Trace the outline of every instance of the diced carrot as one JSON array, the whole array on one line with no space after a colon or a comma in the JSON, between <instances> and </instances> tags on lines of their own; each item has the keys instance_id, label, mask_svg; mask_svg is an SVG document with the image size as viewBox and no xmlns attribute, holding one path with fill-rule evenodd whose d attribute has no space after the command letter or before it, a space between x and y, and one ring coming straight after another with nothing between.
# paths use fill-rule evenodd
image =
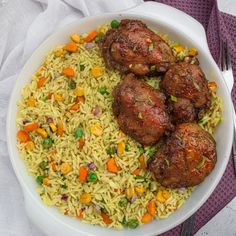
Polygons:
<instances>
[{"instance_id":1,"label":"diced carrot","mask_svg":"<svg viewBox=\"0 0 236 236\"><path fill-rule=\"evenodd\" d=\"M85 97L83 96L77 96L76 98L76 102L77 102L80 103L78 102L85 103Z\"/></svg>"},{"instance_id":2,"label":"diced carrot","mask_svg":"<svg viewBox=\"0 0 236 236\"><path fill-rule=\"evenodd\" d=\"M140 168L142 169L146 169L145 159L143 155L138 158L140 163Z\"/></svg>"},{"instance_id":3,"label":"diced carrot","mask_svg":"<svg viewBox=\"0 0 236 236\"><path fill-rule=\"evenodd\" d=\"M75 104L71 106L69 110L72 111L72 110L75 111L79 110L80 107L79 104Z\"/></svg>"},{"instance_id":4,"label":"diced carrot","mask_svg":"<svg viewBox=\"0 0 236 236\"><path fill-rule=\"evenodd\" d=\"M80 136L79 143L79 148L82 149L85 143L83 138L81 137Z\"/></svg>"},{"instance_id":5,"label":"diced carrot","mask_svg":"<svg viewBox=\"0 0 236 236\"><path fill-rule=\"evenodd\" d=\"M95 38L98 34L98 32L96 31L91 31L87 36L85 39L86 42L89 42L93 40L94 38L95 40Z\"/></svg>"},{"instance_id":6,"label":"diced carrot","mask_svg":"<svg viewBox=\"0 0 236 236\"><path fill-rule=\"evenodd\" d=\"M110 158L107 163L107 170L112 173L116 173L120 170L119 169L116 163L114 158Z\"/></svg>"},{"instance_id":7,"label":"diced carrot","mask_svg":"<svg viewBox=\"0 0 236 236\"><path fill-rule=\"evenodd\" d=\"M64 215L68 215L68 210L67 208L64 212Z\"/></svg>"},{"instance_id":8,"label":"diced carrot","mask_svg":"<svg viewBox=\"0 0 236 236\"><path fill-rule=\"evenodd\" d=\"M79 219L83 219L84 217L84 210L81 209L77 215L76 213L76 217Z\"/></svg>"},{"instance_id":9,"label":"diced carrot","mask_svg":"<svg viewBox=\"0 0 236 236\"><path fill-rule=\"evenodd\" d=\"M36 130L38 127L38 123L36 122L34 123L29 124L25 126L24 127L24 131L28 133L29 132Z\"/></svg>"},{"instance_id":10,"label":"diced carrot","mask_svg":"<svg viewBox=\"0 0 236 236\"><path fill-rule=\"evenodd\" d=\"M64 75L68 77L73 77L75 74L74 69L70 67L65 67L64 69L63 67L62 74L63 75Z\"/></svg>"},{"instance_id":11,"label":"diced carrot","mask_svg":"<svg viewBox=\"0 0 236 236\"><path fill-rule=\"evenodd\" d=\"M217 87L217 86L216 82L212 81L210 82L208 82L208 87Z\"/></svg>"},{"instance_id":12,"label":"diced carrot","mask_svg":"<svg viewBox=\"0 0 236 236\"><path fill-rule=\"evenodd\" d=\"M105 224L111 224L112 222L112 221L108 215L103 212L101 212L101 216Z\"/></svg>"},{"instance_id":13,"label":"diced carrot","mask_svg":"<svg viewBox=\"0 0 236 236\"><path fill-rule=\"evenodd\" d=\"M62 48L69 52L77 52L78 48L77 44L74 42L70 42L68 43Z\"/></svg>"},{"instance_id":14,"label":"diced carrot","mask_svg":"<svg viewBox=\"0 0 236 236\"><path fill-rule=\"evenodd\" d=\"M153 217L153 216L148 213L146 213L142 218L142 220L141 218L142 223L147 223L151 221L152 221Z\"/></svg>"},{"instance_id":15,"label":"diced carrot","mask_svg":"<svg viewBox=\"0 0 236 236\"><path fill-rule=\"evenodd\" d=\"M51 99L53 94L51 91L49 94L48 92L48 99Z\"/></svg>"},{"instance_id":16,"label":"diced carrot","mask_svg":"<svg viewBox=\"0 0 236 236\"><path fill-rule=\"evenodd\" d=\"M26 142L30 140L28 139L30 139L28 134L24 131L23 130L19 130L17 133L17 138L22 142Z\"/></svg>"},{"instance_id":17,"label":"diced carrot","mask_svg":"<svg viewBox=\"0 0 236 236\"><path fill-rule=\"evenodd\" d=\"M156 206L155 201L150 201L147 206L147 210L150 215L154 216L156 211Z\"/></svg>"},{"instance_id":18,"label":"diced carrot","mask_svg":"<svg viewBox=\"0 0 236 236\"><path fill-rule=\"evenodd\" d=\"M56 163L55 162L51 162L50 164L51 166L53 171L55 172L57 170L56 165Z\"/></svg>"},{"instance_id":19,"label":"diced carrot","mask_svg":"<svg viewBox=\"0 0 236 236\"><path fill-rule=\"evenodd\" d=\"M79 172L79 181L82 183L86 182L88 174L88 172L84 167L80 167Z\"/></svg>"},{"instance_id":20,"label":"diced carrot","mask_svg":"<svg viewBox=\"0 0 236 236\"><path fill-rule=\"evenodd\" d=\"M62 123L58 123L57 130L57 135L62 136L64 131L64 127Z\"/></svg>"},{"instance_id":21,"label":"diced carrot","mask_svg":"<svg viewBox=\"0 0 236 236\"><path fill-rule=\"evenodd\" d=\"M138 175L140 174L141 169L138 168L134 170L133 173L133 174Z\"/></svg>"},{"instance_id":22,"label":"diced carrot","mask_svg":"<svg viewBox=\"0 0 236 236\"><path fill-rule=\"evenodd\" d=\"M46 77L42 77L38 79L40 80L37 81L37 88L41 88L44 84L46 81Z\"/></svg>"}]
</instances>

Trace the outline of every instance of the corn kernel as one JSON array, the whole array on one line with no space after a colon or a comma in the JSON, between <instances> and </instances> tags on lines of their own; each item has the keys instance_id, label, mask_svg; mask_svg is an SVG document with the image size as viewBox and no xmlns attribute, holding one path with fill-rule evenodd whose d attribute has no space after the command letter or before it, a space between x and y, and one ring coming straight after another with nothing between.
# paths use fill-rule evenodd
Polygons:
<instances>
[{"instance_id":1,"label":"corn kernel","mask_svg":"<svg viewBox=\"0 0 236 236\"><path fill-rule=\"evenodd\" d=\"M191 56L195 56L199 53L198 52L196 48L189 48L188 51L188 55Z\"/></svg>"},{"instance_id":2,"label":"corn kernel","mask_svg":"<svg viewBox=\"0 0 236 236\"><path fill-rule=\"evenodd\" d=\"M120 138L121 136L122 138L126 136L125 135L122 131L119 131Z\"/></svg>"},{"instance_id":3,"label":"corn kernel","mask_svg":"<svg viewBox=\"0 0 236 236\"><path fill-rule=\"evenodd\" d=\"M123 152L124 154L125 148L125 142L121 141L123 142L119 142L117 148L117 153L119 157L122 156Z\"/></svg>"},{"instance_id":4,"label":"corn kernel","mask_svg":"<svg viewBox=\"0 0 236 236\"><path fill-rule=\"evenodd\" d=\"M73 34L70 36L71 40L72 40L76 43L80 43L80 36L79 35L75 33L76 34Z\"/></svg>"},{"instance_id":5,"label":"corn kernel","mask_svg":"<svg viewBox=\"0 0 236 236\"><path fill-rule=\"evenodd\" d=\"M79 97L84 96L84 89L81 87L77 87L75 91L75 95Z\"/></svg>"},{"instance_id":6,"label":"corn kernel","mask_svg":"<svg viewBox=\"0 0 236 236\"><path fill-rule=\"evenodd\" d=\"M26 144L26 150L29 151L33 150L35 146L34 142L32 141L28 141Z\"/></svg>"},{"instance_id":7,"label":"corn kernel","mask_svg":"<svg viewBox=\"0 0 236 236\"><path fill-rule=\"evenodd\" d=\"M62 163L60 167L60 170L62 174L68 174L71 170L71 165L68 163Z\"/></svg>"},{"instance_id":8,"label":"corn kernel","mask_svg":"<svg viewBox=\"0 0 236 236\"><path fill-rule=\"evenodd\" d=\"M103 75L103 69L100 67L93 67L92 70L92 75L96 78L97 78Z\"/></svg>"},{"instance_id":9,"label":"corn kernel","mask_svg":"<svg viewBox=\"0 0 236 236\"><path fill-rule=\"evenodd\" d=\"M57 128L53 122L49 123L49 125L52 131L55 132L57 131Z\"/></svg>"},{"instance_id":10,"label":"corn kernel","mask_svg":"<svg viewBox=\"0 0 236 236\"><path fill-rule=\"evenodd\" d=\"M167 200L170 196L170 192L166 190L163 190L162 193L163 197Z\"/></svg>"},{"instance_id":11,"label":"corn kernel","mask_svg":"<svg viewBox=\"0 0 236 236\"><path fill-rule=\"evenodd\" d=\"M46 138L48 136L47 132L43 129L42 128L38 128L37 127L36 132L44 138Z\"/></svg>"},{"instance_id":12,"label":"corn kernel","mask_svg":"<svg viewBox=\"0 0 236 236\"><path fill-rule=\"evenodd\" d=\"M91 202L91 194L87 193L85 193L81 195L80 198L80 203L82 203L87 204Z\"/></svg>"},{"instance_id":13,"label":"corn kernel","mask_svg":"<svg viewBox=\"0 0 236 236\"><path fill-rule=\"evenodd\" d=\"M56 101L62 101L63 99L64 98L60 95L56 94L54 94L54 97Z\"/></svg>"},{"instance_id":14,"label":"corn kernel","mask_svg":"<svg viewBox=\"0 0 236 236\"><path fill-rule=\"evenodd\" d=\"M36 103L36 102L33 96L30 96L27 102L28 107L35 107Z\"/></svg>"},{"instance_id":15,"label":"corn kernel","mask_svg":"<svg viewBox=\"0 0 236 236\"><path fill-rule=\"evenodd\" d=\"M135 192L141 194L145 191L144 187L142 186L138 186L136 187L135 188Z\"/></svg>"},{"instance_id":16,"label":"corn kernel","mask_svg":"<svg viewBox=\"0 0 236 236\"><path fill-rule=\"evenodd\" d=\"M55 51L55 56L57 57L61 57L63 54L64 53L63 48L61 48Z\"/></svg>"},{"instance_id":17,"label":"corn kernel","mask_svg":"<svg viewBox=\"0 0 236 236\"><path fill-rule=\"evenodd\" d=\"M183 46L179 45L175 46L174 45L174 50L178 53L182 52L184 50Z\"/></svg>"},{"instance_id":18,"label":"corn kernel","mask_svg":"<svg viewBox=\"0 0 236 236\"><path fill-rule=\"evenodd\" d=\"M103 133L103 129L99 124L95 124L93 125L92 125L90 129L91 133L97 136L101 136Z\"/></svg>"},{"instance_id":19,"label":"corn kernel","mask_svg":"<svg viewBox=\"0 0 236 236\"><path fill-rule=\"evenodd\" d=\"M135 193L135 192L133 188L130 188L126 189L126 195L128 199L131 199Z\"/></svg>"},{"instance_id":20,"label":"corn kernel","mask_svg":"<svg viewBox=\"0 0 236 236\"><path fill-rule=\"evenodd\" d=\"M105 34L105 28L101 26L100 28L99 26L98 32L101 34Z\"/></svg>"},{"instance_id":21,"label":"corn kernel","mask_svg":"<svg viewBox=\"0 0 236 236\"><path fill-rule=\"evenodd\" d=\"M144 224L149 222L152 221L153 217L153 216L148 213L146 213L142 218L141 220L143 224L144 222Z\"/></svg>"},{"instance_id":22,"label":"corn kernel","mask_svg":"<svg viewBox=\"0 0 236 236\"><path fill-rule=\"evenodd\" d=\"M47 186L49 185L49 179L48 178L44 178L43 180L43 184Z\"/></svg>"},{"instance_id":23,"label":"corn kernel","mask_svg":"<svg viewBox=\"0 0 236 236\"><path fill-rule=\"evenodd\" d=\"M40 76L41 75L43 70L45 70L45 67L44 66L40 66L40 67L35 73L36 76Z\"/></svg>"},{"instance_id":24,"label":"corn kernel","mask_svg":"<svg viewBox=\"0 0 236 236\"><path fill-rule=\"evenodd\" d=\"M162 202L160 203L164 203L166 200L162 194L162 191L161 190L157 192L157 201Z\"/></svg>"}]
</instances>

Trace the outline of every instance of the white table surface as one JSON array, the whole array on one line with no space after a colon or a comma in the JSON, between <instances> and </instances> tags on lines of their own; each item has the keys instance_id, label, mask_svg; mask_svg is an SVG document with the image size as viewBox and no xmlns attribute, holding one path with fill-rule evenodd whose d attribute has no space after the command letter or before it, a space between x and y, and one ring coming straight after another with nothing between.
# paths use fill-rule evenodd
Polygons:
<instances>
[{"instance_id":1,"label":"white table surface","mask_svg":"<svg viewBox=\"0 0 236 236\"><path fill-rule=\"evenodd\" d=\"M14 35L14 38L9 37L7 49L0 59L0 61L7 57L8 53L13 49L15 45L16 39L20 42L25 35L21 33L22 31L26 32L27 28L35 17L43 10L40 5L30 0L4 0L9 2L7 4L5 7L0 7L0 27L7 19L10 29L11 35ZM199 230L195 236L201 236L205 235L214 236L236 236L236 198L235 198L224 208L203 227ZM236 16L236 0L218 0L218 3L220 10ZM19 15L23 13L24 17L19 20ZM0 50L7 46L5 45L0 45ZM4 33L0 33L0 38L4 37ZM16 236L11 234L6 234L3 236ZM22 216L26 214L26 212L22 212ZM21 25L24 25L24 28L22 29ZM0 4L3 0L0 0ZM31 227L34 228L33 224ZM31 230L34 232L34 229ZM1 63L0 68L1 70Z\"/></svg>"}]
</instances>

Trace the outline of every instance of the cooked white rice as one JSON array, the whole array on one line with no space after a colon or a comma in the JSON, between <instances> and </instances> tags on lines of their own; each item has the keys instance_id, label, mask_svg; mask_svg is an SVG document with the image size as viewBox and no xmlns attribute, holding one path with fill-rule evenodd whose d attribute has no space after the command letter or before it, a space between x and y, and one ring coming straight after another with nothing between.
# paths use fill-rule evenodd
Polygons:
<instances>
[{"instance_id":1,"label":"cooked white rice","mask_svg":"<svg viewBox=\"0 0 236 236\"><path fill-rule=\"evenodd\" d=\"M146 170L141 170L139 177L132 172L140 167L140 158L139 144L121 132L112 112L112 91L114 87L120 80L120 74L116 71L107 69L97 47L93 42L93 48L86 49L84 44L78 44L78 51L74 53L64 52L60 57L54 54L64 46L59 46L48 53L40 70L33 75L29 84L22 89L21 99L18 103L18 114L17 123L19 130L24 128L23 122L28 123L38 122L39 126L46 131L53 141L52 147L48 149L43 147L42 143L44 138L35 131L28 133L35 146L30 150L26 148L27 143L18 142L18 147L20 151L20 155L24 160L29 172L33 177L44 176L48 182L37 184L37 189L43 202L49 206L55 206L64 214L79 218L82 209L82 221L87 223L122 229L124 223L136 219L141 226L143 216L147 211L147 204L151 201L156 202L156 212L155 217L159 219L167 217L184 203L191 193L192 188L171 189L163 188L152 178L152 174ZM200 123L202 127L211 133L221 118L222 105L220 99L214 92L212 107ZM74 104L76 99L75 90L68 87L69 79L61 74L62 69L68 66L72 67L76 73L73 79L76 83L76 87L83 87L85 103L79 103L80 109L76 111L69 111L70 107ZM110 147L117 149L118 144L123 142L130 147L119 156L116 152L112 155L120 169L118 173L110 173L107 169L107 161L111 158L106 150ZM96 168L90 172L95 172L98 178L97 182L91 182L79 183L79 167L86 167L91 162L95 164ZM61 137L51 130L47 121L48 117L52 118L54 124L63 123L64 132ZM78 140L75 136L75 132L78 128L82 129L85 144L81 150L79 147ZM98 124L103 129L103 135L99 136L92 134L90 129L93 124ZM129 200L126 207L120 207L119 202L122 198L127 197L127 191L131 191L131 197L134 201ZM67 163L72 167L68 174L62 174L60 169L61 163ZM96 79L91 72L93 67L100 67L104 73ZM80 198L83 193L90 193L91 201L87 204L81 203ZM110 218L113 223L105 224L101 215L101 208ZM47 79L43 87L37 89L37 80L44 75ZM148 81L153 87L158 87L158 79L154 78ZM151 148L146 147L143 155L146 163ZM95 107L99 107L100 113L96 117L92 112ZM103 95L99 92L100 88L106 88L108 94ZM29 97L34 98L35 106L29 106ZM164 192L164 199L157 198L158 192ZM47 164L44 171L40 166L43 160ZM62 96L62 101L56 101L55 95ZM80 64L85 66L84 70L80 71ZM187 49L180 55L187 54ZM56 164L53 171L52 163ZM127 224L132 228L134 226Z\"/></svg>"}]
</instances>

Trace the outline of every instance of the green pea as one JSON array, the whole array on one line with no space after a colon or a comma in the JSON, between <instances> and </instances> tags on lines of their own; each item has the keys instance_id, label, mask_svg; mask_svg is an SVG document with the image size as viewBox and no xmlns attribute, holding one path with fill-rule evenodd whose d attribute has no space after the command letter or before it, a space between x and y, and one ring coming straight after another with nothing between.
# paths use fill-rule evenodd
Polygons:
<instances>
[{"instance_id":1,"label":"green pea","mask_svg":"<svg viewBox=\"0 0 236 236\"><path fill-rule=\"evenodd\" d=\"M138 147L140 155L144 154L144 152L145 152L143 147L141 146Z\"/></svg>"},{"instance_id":2,"label":"green pea","mask_svg":"<svg viewBox=\"0 0 236 236\"><path fill-rule=\"evenodd\" d=\"M150 69L151 71L155 71L156 69L156 65L151 65Z\"/></svg>"},{"instance_id":3,"label":"green pea","mask_svg":"<svg viewBox=\"0 0 236 236\"><path fill-rule=\"evenodd\" d=\"M99 42L101 39L101 35L97 35L95 38L95 42Z\"/></svg>"},{"instance_id":4,"label":"green pea","mask_svg":"<svg viewBox=\"0 0 236 236\"><path fill-rule=\"evenodd\" d=\"M120 21L118 21L114 19L114 20L111 21L111 27L114 28L118 28L120 23L118 22Z\"/></svg>"},{"instance_id":5,"label":"green pea","mask_svg":"<svg viewBox=\"0 0 236 236\"><path fill-rule=\"evenodd\" d=\"M71 79L70 81L69 79L68 86L70 89L75 89L76 87L76 82L75 81Z\"/></svg>"},{"instance_id":6,"label":"green pea","mask_svg":"<svg viewBox=\"0 0 236 236\"><path fill-rule=\"evenodd\" d=\"M150 147L148 150L148 155L147 153L148 157L152 157L155 153L156 151L156 147Z\"/></svg>"},{"instance_id":7,"label":"green pea","mask_svg":"<svg viewBox=\"0 0 236 236\"><path fill-rule=\"evenodd\" d=\"M131 219L130 221L129 219L127 226L132 229L134 229L138 227L139 225L139 223L137 219Z\"/></svg>"},{"instance_id":8,"label":"green pea","mask_svg":"<svg viewBox=\"0 0 236 236\"><path fill-rule=\"evenodd\" d=\"M53 144L53 140L49 137L50 138L45 138L42 143L42 144L44 148L50 148Z\"/></svg>"},{"instance_id":9,"label":"green pea","mask_svg":"<svg viewBox=\"0 0 236 236\"><path fill-rule=\"evenodd\" d=\"M126 152L129 151L130 147L130 145L128 144L125 145L125 150Z\"/></svg>"},{"instance_id":10,"label":"green pea","mask_svg":"<svg viewBox=\"0 0 236 236\"><path fill-rule=\"evenodd\" d=\"M36 182L40 185L42 185L43 181L43 179L46 177L44 176L37 176L36 178Z\"/></svg>"},{"instance_id":11,"label":"green pea","mask_svg":"<svg viewBox=\"0 0 236 236\"><path fill-rule=\"evenodd\" d=\"M101 210L102 212L108 214L108 212L106 208L104 207L102 207ZM105 203L105 202L104 201L104 203Z\"/></svg>"},{"instance_id":12,"label":"green pea","mask_svg":"<svg viewBox=\"0 0 236 236\"><path fill-rule=\"evenodd\" d=\"M48 96L45 96L43 99L43 101L47 101L48 100Z\"/></svg>"},{"instance_id":13,"label":"green pea","mask_svg":"<svg viewBox=\"0 0 236 236\"><path fill-rule=\"evenodd\" d=\"M120 207L126 207L128 203L128 199L126 197L122 197L124 198L121 198L118 204Z\"/></svg>"},{"instance_id":14,"label":"green pea","mask_svg":"<svg viewBox=\"0 0 236 236\"><path fill-rule=\"evenodd\" d=\"M108 155L111 155L115 153L116 151L115 147L109 147L106 151Z\"/></svg>"},{"instance_id":15,"label":"green pea","mask_svg":"<svg viewBox=\"0 0 236 236\"><path fill-rule=\"evenodd\" d=\"M109 94L106 89L107 88L104 87L100 88L99 92L103 95L108 94Z\"/></svg>"},{"instance_id":16,"label":"green pea","mask_svg":"<svg viewBox=\"0 0 236 236\"><path fill-rule=\"evenodd\" d=\"M124 227L127 227L128 226L128 222L125 217L124 217L121 223Z\"/></svg>"},{"instance_id":17,"label":"green pea","mask_svg":"<svg viewBox=\"0 0 236 236\"><path fill-rule=\"evenodd\" d=\"M46 170L48 166L48 163L45 161L43 161L39 163L39 167L43 170Z\"/></svg>"},{"instance_id":18,"label":"green pea","mask_svg":"<svg viewBox=\"0 0 236 236\"><path fill-rule=\"evenodd\" d=\"M85 65L81 64L80 65L80 71L84 71L85 67Z\"/></svg>"},{"instance_id":19,"label":"green pea","mask_svg":"<svg viewBox=\"0 0 236 236\"><path fill-rule=\"evenodd\" d=\"M98 178L97 179L97 174L93 172L90 172L87 178L88 181L91 182L96 182Z\"/></svg>"},{"instance_id":20,"label":"green pea","mask_svg":"<svg viewBox=\"0 0 236 236\"><path fill-rule=\"evenodd\" d=\"M83 136L83 132L82 129L78 128L75 132L75 137L78 138L82 137Z\"/></svg>"}]
</instances>

